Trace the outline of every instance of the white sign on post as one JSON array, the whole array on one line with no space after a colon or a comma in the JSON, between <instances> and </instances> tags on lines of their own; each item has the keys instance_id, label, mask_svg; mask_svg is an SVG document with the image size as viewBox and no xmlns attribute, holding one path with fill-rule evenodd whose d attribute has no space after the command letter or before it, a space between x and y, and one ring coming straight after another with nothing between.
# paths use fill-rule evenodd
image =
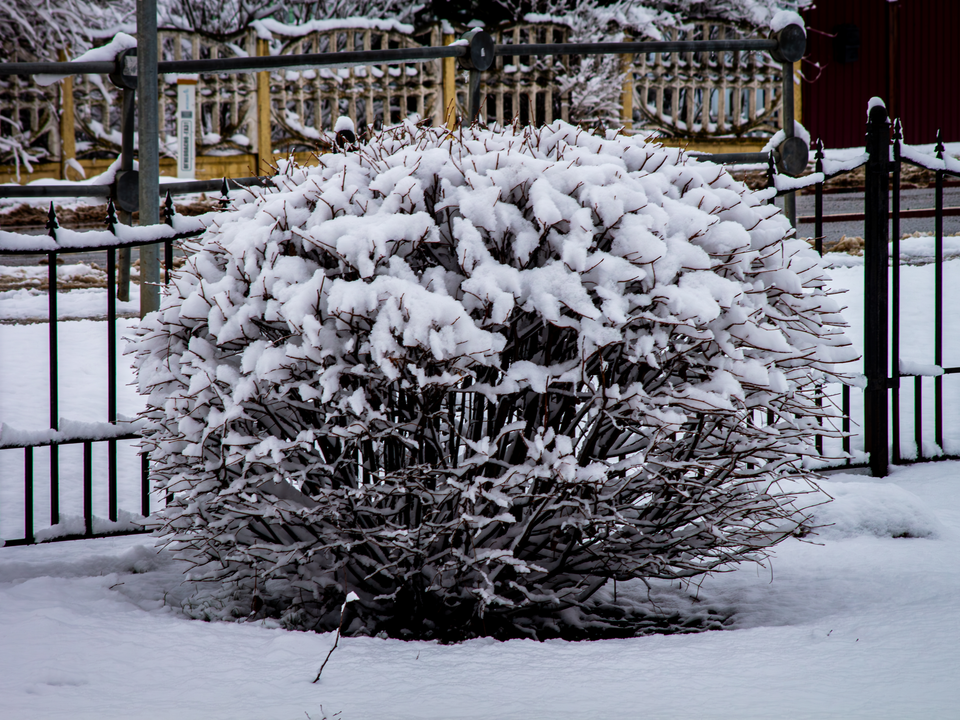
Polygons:
<instances>
[{"instance_id":1,"label":"white sign on post","mask_svg":"<svg viewBox=\"0 0 960 720\"><path fill-rule=\"evenodd\" d=\"M178 98L177 111L177 133L178 149L177 178L194 179L196 174L195 159L195 138L196 90L197 80L190 78L177 78L177 94Z\"/></svg>"}]
</instances>

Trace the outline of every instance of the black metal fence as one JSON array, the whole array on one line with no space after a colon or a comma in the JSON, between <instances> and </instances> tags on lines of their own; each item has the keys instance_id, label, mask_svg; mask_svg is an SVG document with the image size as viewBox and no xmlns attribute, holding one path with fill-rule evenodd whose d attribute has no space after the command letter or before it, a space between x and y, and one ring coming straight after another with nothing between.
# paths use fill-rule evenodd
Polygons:
<instances>
[{"instance_id":1,"label":"black metal fence","mask_svg":"<svg viewBox=\"0 0 960 720\"><path fill-rule=\"evenodd\" d=\"M93 492L93 446L101 442L107 445L108 516L114 522L118 517L117 443L138 438L137 432L125 430L117 415L117 360L116 255L135 246L155 245L157 239L120 240L97 243L83 249L74 245L47 250L48 273L50 434L46 439L0 444L0 450L23 450L24 465L24 530L22 538L5 539L7 544L34 543L34 450L50 447L50 525L60 523L59 447L71 444L83 445L83 532L65 536L97 536L91 500ZM254 72L278 68L323 67L391 62L417 62L446 57L457 57L470 74L468 120L481 116L480 77L498 55L522 56L702 52L741 50L766 50L787 68L804 54L805 40L802 28L788 25L773 38L714 41L605 43L549 45L495 45L489 35L479 30L469 32L458 44L442 47L274 57L217 59L158 63L156 70L163 73ZM65 437L58 429L57 257L63 253L95 248L107 252L108 414L101 432L78 437ZM886 156L886 115L873 108L868 134L867 191L866 195L868 303L866 358L866 434L871 468L876 476L887 473L887 392L893 387L895 411L893 462L900 462L897 406L900 378L910 374L899 372L898 326L895 313L892 346L886 343L886 262L887 224L877 219L886 216L886 178L892 164L896 190L902 157L895 139L893 162ZM116 233L118 225L113 203L129 216L149 196L155 208L159 206L158 179L133 172L133 101L138 84L128 52L112 63L54 63L0 64L0 74L111 72L113 81L124 89L123 153L120 172L112 184L102 186L0 187L0 197L100 196L109 198L107 226ZM767 162L772 185L777 185L777 170L796 175L807 165L808 149L799 138L793 138L792 71L784 71L783 111L787 139L774 154L732 154L700 157L722 163ZM830 178L823 173L823 152L818 154L816 173L802 183L791 182L777 189L785 199L785 212L795 223L794 191L802 185L814 186L816 195L816 243L822 252L823 223L822 194ZM942 159L929 165L937 173L938 335L935 365L942 362L942 257L943 176L960 174L946 168ZM182 182L164 186L171 194L208 191L218 188L227 193L227 180ZM139 478L141 516L150 513L149 459L142 454ZM166 283L172 267L174 242L196 230L165 234ZM942 447L942 389L940 376L936 378L937 443ZM850 431L850 387L842 387L843 429ZM893 207L895 258L898 254L899 200L895 189ZM239 186L269 183L269 178L243 178L229 181ZM48 233L56 241L58 227L52 204ZM898 264L894 263L893 300L899 297ZM885 362L893 357L894 379L889 381ZM847 437L843 446L848 466L851 440ZM168 224L172 223L172 202L167 195ZM27 251L3 249L0 243L0 255ZM960 372L960 368L945 368L943 372ZM920 387L921 375L915 375L916 388Z\"/></svg>"}]
</instances>

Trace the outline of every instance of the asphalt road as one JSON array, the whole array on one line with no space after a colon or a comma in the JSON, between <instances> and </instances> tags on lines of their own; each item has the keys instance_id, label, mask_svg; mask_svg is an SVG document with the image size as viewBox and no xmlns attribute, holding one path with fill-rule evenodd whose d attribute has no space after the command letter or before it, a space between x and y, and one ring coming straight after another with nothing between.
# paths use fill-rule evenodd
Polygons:
<instances>
[{"instance_id":1,"label":"asphalt road","mask_svg":"<svg viewBox=\"0 0 960 720\"><path fill-rule=\"evenodd\" d=\"M824 194L824 215L856 213L864 213L864 194L860 192ZM824 224L824 245L828 247L842 237L864 236L864 222L858 221L829 222ZM914 209L933 208L935 204L935 193L932 189L913 189L901 191L901 210ZM900 228L902 234L911 234L918 231L932 233L934 229L934 217L901 219ZM802 195L797 197L797 216L813 216L815 199L813 195ZM952 186L944 189L944 207L960 207L960 187ZM945 216L944 221L944 235L960 234L960 216ZM802 237L814 237L814 223L799 223L798 234ZM776 203L782 207L782 198Z\"/></svg>"}]
</instances>

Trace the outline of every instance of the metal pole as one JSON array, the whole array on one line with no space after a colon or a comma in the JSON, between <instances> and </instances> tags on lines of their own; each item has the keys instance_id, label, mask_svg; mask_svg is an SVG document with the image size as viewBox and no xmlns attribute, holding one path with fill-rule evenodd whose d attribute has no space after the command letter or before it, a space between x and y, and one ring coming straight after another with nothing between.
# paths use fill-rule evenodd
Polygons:
<instances>
[{"instance_id":1,"label":"metal pole","mask_svg":"<svg viewBox=\"0 0 960 720\"><path fill-rule=\"evenodd\" d=\"M481 97L480 95L481 71L472 69L469 72L469 92L468 115L470 123L478 122L481 110Z\"/></svg>"},{"instance_id":2,"label":"metal pole","mask_svg":"<svg viewBox=\"0 0 960 720\"><path fill-rule=\"evenodd\" d=\"M865 185L865 322L864 365L867 384L865 395L865 448L868 452L871 472L876 478L888 475L888 373L887 368L889 356L888 337L888 254L889 124L885 107L878 102L869 111L866 138L866 148L869 158L866 164Z\"/></svg>"},{"instance_id":3,"label":"metal pole","mask_svg":"<svg viewBox=\"0 0 960 720\"><path fill-rule=\"evenodd\" d=\"M944 175L943 171L937 171L935 177L935 276L934 363L938 366L943 367L943 207ZM942 374L934 377L935 441L942 453L944 448L943 433L943 395ZM936 150L937 158L942 161L944 152L941 133L938 129Z\"/></svg>"},{"instance_id":4,"label":"metal pole","mask_svg":"<svg viewBox=\"0 0 960 720\"><path fill-rule=\"evenodd\" d=\"M141 226L159 224L159 144L158 91L157 0L137 0L137 37L138 91L137 95L139 143L139 222ZM159 309L159 249L156 244L141 247L140 263L141 316Z\"/></svg>"},{"instance_id":5,"label":"metal pole","mask_svg":"<svg viewBox=\"0 0 960 720\"><path fill-rule=\"evenodd\" d=\"M792 62L783 62L782 67L782 125L786 141L794 136L794 75ZM793 228L797 227L796 192L789 192L784 195L784 213Z\"/></svg>"},{"instance_id":6,"label":"metal pole","mask_svg":"<svg viewBox=\"0 0 960 720\"><path fill-rule=\"evenodd\" d=\"M892 284L891 353L890 370L892 374L891 410L892 416L891 426L892 438L891 463L896 465L901 463L900 433L900 394L901 384L900 361L900 206L901 144L902 136L900 120L896 118L894 127L892 174L891 210L892 254L891 270Z\"/></svg>"}]
</instances>

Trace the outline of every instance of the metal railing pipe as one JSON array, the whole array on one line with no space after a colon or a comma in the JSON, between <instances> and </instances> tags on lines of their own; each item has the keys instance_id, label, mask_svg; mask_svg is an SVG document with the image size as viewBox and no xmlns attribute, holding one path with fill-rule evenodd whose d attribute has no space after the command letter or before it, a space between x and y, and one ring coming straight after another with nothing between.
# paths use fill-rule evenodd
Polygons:
<instances>
[{"instance_id":1,"label":"metal railing pipe","mask_svg":"<svg viewBox=\"0 0 960 720\"><path fill-rule=\"evenodd\" d=\"M731 39L726 40L613 42L585 43L523 44L499 44L495 46L495 56L552 56L577 55L622 54L675 53L741 51L774 51L780 46L777 39Z\"/></svg>"},{"instance_id":2,"label":"metal railing pipe","mask_svg":"<svg viewBox=\"0 0 960 720\"><path fill-rule=\"evenodd\" d=\"M761 152L755 152L753 153L713 153L715 154L704 153L690 154L694 159L722 164L728 164L732 165L741 164L761 164L766 165L768 158L768 154Z\"/></svg>"},{"instance_id":3,"label":"metal railing pipe","mask_svg":"<svg viewBox=\"0 0 960 720\"><path fill-rule=\"evenodd\" d=\"M11 198L42 198L65 197L111 197L111 185L80 185L76 184L66 185L29 185L17 186L12 185L0 185L0 197Z\"/></svg>"},{"instance_id":4,"label":"metal railing pipe","mask_svg":"<svg viewBox=\"0 0 960 720\"><path fill-rule=\"evenodd\" d=\"M90 62L26 62L0 63L0 76L21 76L43 74L59 75L108 74L114 72L115 64L111 61L92 61Z\"/></svg>"},{"instance_id":5,"label":"metal railing pipe","mask_svg":"<svg viewBox=\"0 0 960 720\"><path fill-rule=\"evenodd\" d=\"M464 45L446 46L318 53L281 56L260 56L170 61L162 61L157 64L158 72L164 74L202 74L223 72L238 73L248 73L272 70L325 67L343 67L397 63L425 62L437 59L465 57L469 48Z\"/></svg>"}]
</instances>

